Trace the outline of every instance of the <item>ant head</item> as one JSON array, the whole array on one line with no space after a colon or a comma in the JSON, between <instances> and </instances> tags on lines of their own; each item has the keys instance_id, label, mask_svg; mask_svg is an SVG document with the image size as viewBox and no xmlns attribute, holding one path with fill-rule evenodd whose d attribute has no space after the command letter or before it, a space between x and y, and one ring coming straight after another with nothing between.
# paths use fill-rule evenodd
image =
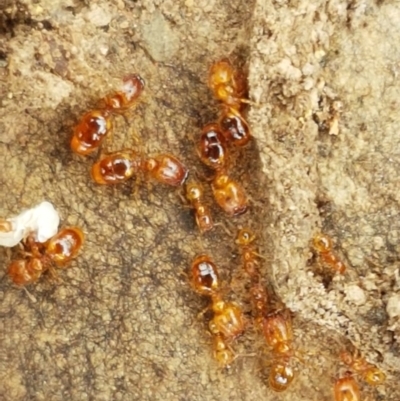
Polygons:
<instances>
[{"instance_id":1,"label":"ant head","mask_svg":"<svg viewBox=\"0 0 400 401\"><path fill-rule=\"evenodd\" d=\"M332 242L328 235L322 234L317 234L313 239L313 246L317 252L326 252L331 250L332 248Z\"/></svg>"},{"instance_id":2,"label":"ant head","mask_svg":"<svg viewBox=\"0 0 400 401\"><path fill-rule=\"evenodd\" d=\"M386 375L378 368L374 366L371 366L364 374L364 378L367 383L371 385L378 385L384 383L386 379Z\"/></svg>"},{"instance_id":3,"label":"ant head","mask_svg":"<svg viewBox=\"0 0 400 401\"><path fill-rule=\"evenodd\" d=\"M195 182L189 182L186 187L187 200L192 201L200 199L203 193L203 190L200 184Z\"/></svg>"},{"instance_id":4,"label":"ant head","mask_svg":"<svg viewBox=\"0 0 400 401\"><path fill-rule=\"evenodd\" d=\"M242 246L246 246L253 242L255 239L256 238L254 233L249 229L248 228L244 228L239 231L237 236L236 241L237 244Z\"/></svg>"},{"instance_id":5,"label":"ant head","mask_svg":"<svg viewBox=\"0 0 400 401\"><path fill-rule=\"evenodd\" d=\"M340 354L340 358L342 362L349 366L350 365L353 363L353 357L350 353L346 351L342 351Z\"/></svg>"}]
</instances>

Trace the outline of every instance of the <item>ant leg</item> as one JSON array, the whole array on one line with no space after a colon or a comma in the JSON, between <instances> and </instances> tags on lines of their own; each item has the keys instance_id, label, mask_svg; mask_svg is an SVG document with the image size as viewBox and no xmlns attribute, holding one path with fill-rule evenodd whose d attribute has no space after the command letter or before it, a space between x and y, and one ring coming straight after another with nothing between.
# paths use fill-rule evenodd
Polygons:
<instances>
[{"instance_id":1,"label":"ant leg","mask_svg":"<svg viewBox=\"0 0 400 401\"><path fill-rule=\"evenodd\" d=\"M243 98L239 98L238 100L242 103L248 104L252 106L260 108L258 107L262 106L260 104L253 101L249 99Z\"/></svg>"},{"instance_id":2,"label":"ant leg","mask_svg":"<svg viewBox=\"0 0 400 401\"><path fill-rule=\"evenodd\" d=\"M25 291L28 297L31 301L31 302L36 303L37 301L37 299L33 296L34 295L30 293L25 286L23 287L22 287Z\"/></svg>"},{"instance_id":3,"label":"ant leg","mask_svg":"<svg viewBox=\"0 0 400 401\"><path fill-rule=\"evenodd\" d=\"M226 234L231 237L233 236L233 231L235 228L231 222L227 221L223 222L220 222L214 223L214 226L218 226L221 227Z\"/></svg>"},{"instance_id":4,"label":"ant leg","mask_svg":"<svg viewBox=\"0 0 400 401\"><path fill-rule=\"evenodd\" d=\"M62 281L55 269L50 263L47 268L52 278L53 279L59 283L62 282Z\"/></svg>"}]
</instances>

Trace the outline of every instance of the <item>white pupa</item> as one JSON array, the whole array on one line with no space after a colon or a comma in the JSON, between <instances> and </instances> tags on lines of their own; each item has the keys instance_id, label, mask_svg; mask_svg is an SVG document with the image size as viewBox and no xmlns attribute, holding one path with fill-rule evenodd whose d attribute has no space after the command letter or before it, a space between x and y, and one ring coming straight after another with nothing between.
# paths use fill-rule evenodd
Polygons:
<instances>
[{"instance_id":1,"label":"white pupa","mask_svg":"<svg viewBox=\"0 0 400 401\"><path fill-rule=\"evenodd\" d=\"M57 233L60 220L59 214L58 213L50 202L45 201L31 209L24 211L17 216L3 220L0 220L0 246L11 247L15 246L29 235L32 234L35 240L41 243L45 242Z\"/></svg>"}]
</instances>

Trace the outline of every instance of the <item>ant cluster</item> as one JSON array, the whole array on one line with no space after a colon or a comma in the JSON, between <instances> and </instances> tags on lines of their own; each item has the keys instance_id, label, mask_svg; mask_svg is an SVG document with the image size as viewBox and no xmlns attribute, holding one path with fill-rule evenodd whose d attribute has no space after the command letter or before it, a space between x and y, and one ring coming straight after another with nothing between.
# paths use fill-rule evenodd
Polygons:
<instances>
[{"instance_id":1,"label":"ant cluster","mask_svg":"<svg viewBox=\"0 0 400 401\"><path fill-rule=\"evenodd\" d=\"M141 174L148 175L158 182L172 186L179 186L184 183L188 175L188 171L181 161L169 154L161 154L151 157L133 149L123 149L112 153L102 154L92 167L91 172L92 179L98 184L109 185L121 183ZM124 78L121 90L111 93L100 100L99 107L84 114L74 130L71 142L71 150L80 155L87 155L101 148L104 140L112 134L113 123L112 116L118 114L123 114L134 106L144 89L144 81L138 74L133 74Z\"/></svg>"},{"instance_id":2,"label":"ant cluster","mask_svg":"<svg viewBox=\"0 0 400 401\"><path fill-rule=\"evenodd\" d=\"M235 241L241 250L243 269L248 275L251 281L250 294L254 312L256 325L262 333L268 346L272 351L272 365L270 369L269 380L270 387L274 390L279 392L285 390L290 384L294 377L294 373L292 365L292 356L294 355L293 344L293 332L290 311L286 308L281 306L277 308L272 305L271 298L262 282L259 267L259 255L253 244L256 238L255 234L249 229L245 228L240 230Z\"/></svg>"},{"instance_id":3,"label":"ant cluster","mask_svg":"<svg viewBox=\"0 0 400 401\"><path fill-rule=\"evenodd\" d=\"M335 401L361 401L361 394L359 385L355 378L356 376L360 376L364 382L372 386L376 386L384 383L386 379L386 375L378 368L374 365L369 363L356 352L352 354L344 350L340 355L340 359L348 368L341 377L336 380L334 384L334 393ZM333 241L326 233L318 233L312 239L312 247L321 265L326 268L328 273L343 275L346 271L346 264L340 258L334 250Z\"/></svg>"},{"instance_id":4,"label":"ant cluster","mask_svg":"<svg viewBox=\"0 0 400 401\"><path fill-rule=\"evenodd\" d=\"M247 86L243 75L232 66L228 60L222 60L211 66L208 83L216 99L221 102L221 112L217 121L203 126L198 144L198 153L201 161L215 172L211 185L214 197L218 205L230 216L236 216L248 211L248 199L241 185L230 177L228 167L232 148L242 147L249 143L251 136L249 127L243 115L243 106L248 102L244 97L247 91ZM294 341L291 312L269 292L260 272L260 256L255 245L256 236L249 228L239 229L235 242L240 250L243 268L250 280L249 292L253 321L270 351L268 384L270 388L277 392L285 391L291 384L295 376L295 359L300 360L294 347ZM219 275L216 265L208 255L199 255L192 262L190 279L193 289L199 294L210 298L210 308L213 314L209 322L209 330L213 338L214 357L220 366L227 368L235 361L236 355L233 349L233 342L244 333L246 320L243 313L238 305L223 300ZM343 275L347 267L334 250L333 243L330 237L322 232L312 238L312 247L317 257L319 264L327 269L329 273ZM199 182L189 181L186 185L186 197L194 209L196 222L201 233L211 230L214 225L210 210L204 203L204 190ZM385 376L378 368L361 358L345 357L341 357L355 373L361 375L367 383L377 385L384 382ZM357 401L358 387L352 374L347 372L345 377L336 381L334 391L336 401Z\"/></svg>"},{"instance_id":5,"label":"ant cluster","mask_svg":"<svg viewBox=\"0 0 400 401\"><path fill-rule=\"evenodd\" d=\"M248 207L248 201L243 187L229 175L228 164L230 157L230 146L243 147L250 141L251 137L249 127L242 114L243 104L248 101L242 97L248 92L244 74L234 68L228 60L223 60L212 65L209 74L209 86L217 100L221 101L221 113L217 123L210 123L203 127L198 144L198 153L201 161L215 172L211 186L214 197L218 205L230 216L235 216L245 213Z\"/></svg>"},{"instance_id":6,"label":"ant cluster","mask_svg":"<svg viewBox=\"0 0 400 401\"><path fill-rule=\"evenodd\" d=\"M215 225L211 212L204 199L204 186L193 178L188 179L189 171L179 159L168 153L149 156L135 149L126 148L110 153L102 153L102 147L106 138L112 135L114 117L125 113L135 105L144 89L144 81L139 75L133 74L124 78L121 90L111 93L100 100L98 107L84 114L74 129L71 144L72 151L83 156L99 151L99 157L91 167L91 177L95 183L103 185L118 184L142 175L163 184L175 187L185 185L185 196L194 211L196 224L202 234L211 230ZM251 139L250 128L243 115L246 103L247 85L245 74L233 67L229 60L224 59L213 64L209 72L208 85L214 96L220 103L220 114L217 120L204 126L200 134L197 146L197 152L202 163L213 171L211 187L216 202L227 215L233 217L245 213L248 209L248 198L241 184L232 178L229 166L233 154L232 150L246 146ZM268 291L260 270L260 256L255 245L256 236L250 228L239 229L235 242L241 255L243 269L249 279L249 292L254 324L263 337L270 351L269 387L278 392L286 390L293 381L295 374L294 365L295 351L291 312ZM247 320L239 305L225 300L217 266L208 254L201 254L191 263L190 282L195 292L209 298L212 317L209 322L209 330L213 338L214 357L221 367L229 368L237 356L232 347L235 340L244 333ZM9 277L16 285L26 285L36 282L44 272L48 271L55 277L54 267L62 268L76 256L81 248L84 240L83 232L77 227L67 227L42 242L29 233L20 243L22 257L11 262L8 268ZM384 373L363 358L343 352L341 358L349 370L334 384L335 401L360 401L360 391L354 376L359 376L370 385L382 384L385 379ZM325 234L318 234L312 240L312 246L321 265L326 266L332 273L345 274L346 266L333 250L332 240ZM11 231L11 222L0 220L0 232Z\"/></svg>"},{"instance_id":7,"label":"ant cluster","mask_svg":"<svg viewBox=\"0 0 400 401\"><path fill-rule=\"evenodd\" d=\"M244 105L250 102L244 98L247 92L247 84L243 73L238 70L227 60L222 60L212 65L209 72L208 84L215 98L221 102L221 111L218 120L203 127L200 136L197 149L201 161L215 173L211 183L212 191L217 204L230 216L236 216L245 213L248 209L248 199L242 186L235 180L231 178L228 164L232 156L232 148L244 147L251 139L250 129L243 115ZM272 389L278 392L286 390L294 378L294 372L292 360L294 355L292 325L290 311L286 308L273 302L263 282L259 266L260 257L254 245L256 235L248 228L239 230L236 241L241 253L243 268L251 281L249 290L255 325L262 334L271 354L272 363L269 375L269 384ZM219 275L216 265L208 255L201 255L196 257L192 264L190 279L193 289L199 294L210 298L213 315L209 323L209 329L213 337L214 356L219 365L227 369L237 357L232 347L233 341L243 333L245 328L245 317L238 305L223 300ZM201 233L212 229L214 225L209 209L203 202L204 191L200 183L189 181L186 185L186 196L195 211L196 223Z\"/></svg>"},{"instance_id":8,"label":"ant cluster","mask_svg":"<svg viewBox=\"0 0 400 401\"><path fill-rule=\"evenodd\" d=\"M216 360L223 366L227 366L231 364L235 357L230 345L231 342L244 332L244 322L243 313L237 305L230 303L224 301L221 294L221 287L219 275L216 265L208 255L201 255L196 257L191 266L191 284L196 292L209 297L211 301L211 308L214 314L209 324L209 328L214 338L214 352Z\"/></svg>"},{"instance_id":9,"label":"ant cluster","mask_svg":"<svg viewBox=\"0 0 400 401\"><path fill-rule=\"evenodd\" d=\"M271 352L272 363L269 375L269 386L275 391L280 392L286 390L294 378L294 372L292 360L295 353L293 346L293 332L290 311L282 305L275 306L262 281L259 265L259 255L253 244L256 237L249 228L239 230L236 240L241 252L243 268L251 280L249 291L253 308L254 320L257 327L264 337L265 341ZM198 294L210 297L213 316L209 323L210 331L214 338L214 357L222 367L229 367L235 359L235 355L231 345L233 341L245 331L243 312L237 305L222 300L220 280L216 265L208 255L201 255L196 257L192 264L190 278L192 286Z\"/></svg>"},{"instance_id":10,"label":"ant cluster","mask_svg":"<svg viewBox=\"0 0 400 401\"><path fill-rule=\"evenodd\" d=\"M386 379L386 375L378 368L374 365L369 363L355 351L354 355L344 350L340 355L341 360L348 368L342 376L335 381L334 386L334 393L335 401L361 401L361 394L359 385L354 376L360 376L364 382L372 386L376 386L384 383ZM312 240L312 247L321 265L327 268L329 273L343 275L346 271L346 266L334 250L333 241L326 233L317 233Z\"/></svg>"}]
</instances>

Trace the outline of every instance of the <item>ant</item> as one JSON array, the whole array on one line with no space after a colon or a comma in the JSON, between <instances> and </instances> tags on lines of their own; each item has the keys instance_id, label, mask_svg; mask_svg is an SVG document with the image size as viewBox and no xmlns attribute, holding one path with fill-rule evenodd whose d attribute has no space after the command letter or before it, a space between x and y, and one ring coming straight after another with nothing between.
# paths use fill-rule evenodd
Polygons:
<instances>
[{"instance_id":1,"label":"ant","mask_svg":"<svg viewBox=\"0 0 400 401\"><path fill-rule=\"evenodd\" d=\"M209 76L208 85L213 92L216 99L221 101L223 105L221 114L218 123L224 136L227 141L235 146L240 147L245 146L251 138L250 130L248 125L241 113L244 104L249 102L245 97L247 90L247 83L243 73L235 69L228 59L224 59L213 64L210 69Z\"/></svg>"},{"instance_id":2,"label":"ant","mask_svg":"<svg viewBox=\"0 0 400 401\"><path fill-rule=\"evenodd\" d=\"M261 281L261 277L259 269L259 263L257 259L259 256L256 249L253 244L256 238L255 234L249 228L242 228L238 233L235 242L241 249L243 268L250 277L252 284L250 292L254 308L258 317L263 316L267 313L268 303L269 298L266 290Z\"/></svg>"},{"instance_id":3,"label":"ant","mask_svg":"<svg viewBox=\"0 0 400 401\"><path fill-rule=\"evenodd\" d=\"M76 153L82 155L87 155L99 148L105 138L112 130L112 123L111 116L115 113L122 113L132 106L141 94L144 88L144 81L139 75L131 74L123 79L123 83L121 91L115 92L103 98L100 102L100 107L84 114L78 124L75 126L71 143L71 149Z\"/></svg>"},{"instance_id":4,"label":"ant","mask_svg":"<svg viewBox=\"0 0 400 401\"><path fill-rule=\"evenodd\" d=\"M213 64L209 70L208 85L214 95L214 97L228 107L233 109L240 110L243 104L248 102L244 97L247 91L247 83L244 74L238 70L237 71L228 59L223 59Z\"/></svg>"},{"instance_id":5,"label":"ant","mask_svg":"<svg viewBox=\"0 0 400 401\"><path fill-rule=\"evenodd\" d=\"M335 381L334 388L334 393L335 401L361 401L361 396L359 386L355 379L350 375L348 374L344 377L340 378Z\"/></svg>"},{"instance_id":6,"label":"ant","mask_svg":"<svg viewBox=\"0 0 400 401\"><path fill-rule=\"evenodd\" d=\"M152 178L161 183L166 184L172 186L179 186L183 184L186 180L188 176L188 169L184 166L180 160L173 156L169 154L160 154L156 156L148 158L145 161L142 168L144 172L148 173Z\"/></svg>"},{"instance_id":7,"label":"ant","mask_svg":"<svg viewBox=\"0 0 400 401\"><path fill-rule=\"evenodd\" d=\"M248 228L244 228L239 231L235 240L236 244L240 246L242 254L242 258L244 269L253 280L253 281L258 282L260 278L260 273L258 269L259 264L257 260L258 253L256 252L256 248L252 245L256 238L255 234Z\"/></svg>"},{"instance_id":8,"label":"ant","mask_svg":"<svg viewBox=\"0 0 400 401\"><path fill-rule=\"evenodd\" d=\"M105 155L92 166L91 174L94 181L99 184L108 185L120 183L124 182L141 172L149 175L158 182L172 186L179 186L183 184L188 176L188 170L179 159L169 154L160 154L153 157L145 157L138 152L130 149L125 149Z\"/></svg>"},{"instance_id":9,"label":"ant","mask_svg":"<svg viewBox=\"0 0 400 401\"><path fill-rule=\"evenodd\" d=\"M192 286L197 293L207 296L211 299L211 308L214 314L209 324L209 328L214 338L214 354L215 358L220 365L228 368L235 358L234 354L229 345L234 340L244 332L244 321L242 312L238 306L232 303L226 302L222 299L221 293L219 273L215 264L208 255L199 255L194 260L191 267L191 282Z\"/></svg>"},{"instance_id":10,"label":"ant","mask_svg":"<svg viewBox=\"0 0 400 401\"><path fill-rule=\"evenodd\" d=\"M109 110L105 109L103 110L91 110L83 115L79 123L75 126L73 136L71 142L71 149L76 153L82 155L87 155L99 148L105 137L111 132L112 128L111 114Z\"/></svg>"},{"instance_id":11,"label":"ant","mask_svg":"<svg viewBox=\"0 0 400 401\"><path fill-rule=\"evenodd\" d=\"M312 241L312 245L319 257L322 262L330 267L334 271L340 274L344 274L345 270L346 270L346 266L338 257L333 251L333 247L332 240L328 235L322 233L314 236Z\"/></svg>"},{"instance_id":12,"label":"ant","mask_svg":"<svg viewBox=\"0 0 400 401\"><path fill-rule=\"evenodd\" d=\"M139 170L142 163L142 159L139 153L130 149L124 149L117 152L106 154L99 160L93 164L91 171L92 178L96 183L105 185L121 183L131 178Z\"/></svg>"},{"instance_id":13,"label":"ant","mask_svg":"<svg viewBox=\"0 0 400 401\"><path fill-rule=\"evenodd\" d=\"M24 249L23 253L27 257L24 259L18 259L10 263L7 271L11 279L16 285L23 285L30 284L37 281L46 270L52 271L52 263L58 267L62 267L76 257L84 241L84 235L81 229L77 227L67 227L58 232L57 234L44 243L40 243L35 241L32 236L28 237L23 245Z\"/></svg>"},{"instance_id":14,"label":"ant","mask_svg":"<svg viewBox=\"0 0 400 401\"><path fill-rule=\"evenodd\" d=\"M272 349L273 355L273 362L270 370L269 379L269 385L274 391L279 392L286 390L294 378L294 373L291 361L293 354L292 341L293 343L293 332L290 311L287 309L279 309L271 312L264 316L259 318L258 321L261 326L267 345Z\"/></svg>"},{"instance_id":15,"label":"ant","mask_svg":"<svg viewBox=\"0 0 400 401\"><path fill-rule=\"evenodd\" d=\"M204 203L203 198L204 192L202 187L199 182L191 181L186 184L186 198L191 204L195 212L195 217L196 223L202 234L203 233L210 230L214 228L214 223L209 209Z\"/></svg>"},{"instance_id":16,"label":"ant","mask_svg":"<svg viewBox=\"0 0 400 401\"><path fill-rule=\"evenodd\" d=\"M135 74L130 74L123 79L123 84L121 90L113 93L104 97L101 101L104 105L105 109L114 111L120 113L129 109L140 96L143 91L145 86L145 82L139 75Z\"/></svg>"},{"instance_id":17,"label":"ant","mask_svg":"<svg viewBox=\"0 0 400 401\"><path fill-rule=\"evenodd\" d=\"M370 385L376 386L382 384L386 379L386 375L378 368L374 365L369 363L362 357L356 353L353 355L348 352L344 351L340 355L342 362L346 364L353 371L357 374L360 374L363 380Z\"/></svg>"}]
</instances>

